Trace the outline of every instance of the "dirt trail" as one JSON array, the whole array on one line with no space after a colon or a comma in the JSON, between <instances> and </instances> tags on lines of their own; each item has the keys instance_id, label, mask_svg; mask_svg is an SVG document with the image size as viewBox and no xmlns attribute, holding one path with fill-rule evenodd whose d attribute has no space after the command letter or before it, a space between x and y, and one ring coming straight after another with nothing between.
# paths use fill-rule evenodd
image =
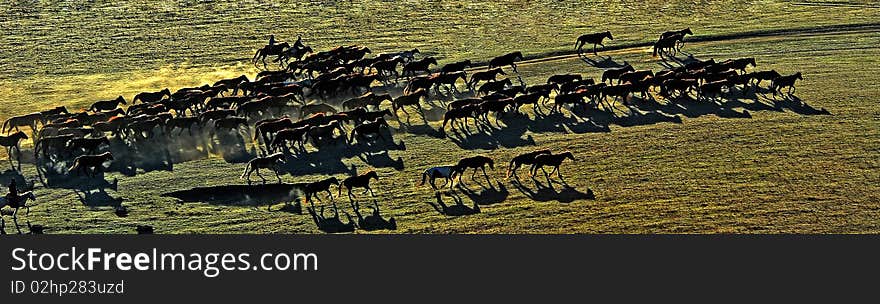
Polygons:
<instances>
[{"instance_id":1,"label":"dirt trail","mask_svg":"<svg viewBox=\"0 0 880 304\"><path fill-rule=\"evenodd\" d=\"M767 37L777 37L796 36L800 37L823 36L838 34L865 33L880 32L880 23L860 23L858 24L847 24L801 28L754 31L717 35L697 36L690 36L685 39L686 43L726 41ZM537 54L525 54L523 61L517 63L517 65L525 65L551 61L579 58L579 56L574 50L562 52L552 52ZM622 54L638 52L642 51L642 48L653 46L654 41L646 41L633 43L614 45L609 45L599 52L611 52L611 54ZM487 61L475 62L475 66L468 70L476 70L484 68L488 65Z\"/></svg>"}]
</instances>

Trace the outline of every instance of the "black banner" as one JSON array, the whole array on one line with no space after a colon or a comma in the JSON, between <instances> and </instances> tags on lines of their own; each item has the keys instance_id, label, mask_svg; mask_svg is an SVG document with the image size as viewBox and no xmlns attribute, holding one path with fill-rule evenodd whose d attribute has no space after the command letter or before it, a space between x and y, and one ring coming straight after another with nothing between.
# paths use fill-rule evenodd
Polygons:
<instances>
[{"instance_id":1,"label":"black banner","mask_svg":"<svg viewBox=\"0 0 880 304\"><path fill-rule=\"evenodd\" d=\"M230 235L44 236L8 236L0 240L3 257L0 261L8 300L43 299L56 301L77 299L102 302L117 302L121 299L182 300L197 296L199 300L244 301L269 297L280 299L385 302L419 302L423 300L490 299L494 301L577 297L611 288L646 286L681 286L718 288L732 282L779 286L807 284L868 275L873 278L880 269L876 249L869 246L877 243L878 236L596 236L570 235L332 235L282 236L260 235Z\"/></svg>"}]
</instances>

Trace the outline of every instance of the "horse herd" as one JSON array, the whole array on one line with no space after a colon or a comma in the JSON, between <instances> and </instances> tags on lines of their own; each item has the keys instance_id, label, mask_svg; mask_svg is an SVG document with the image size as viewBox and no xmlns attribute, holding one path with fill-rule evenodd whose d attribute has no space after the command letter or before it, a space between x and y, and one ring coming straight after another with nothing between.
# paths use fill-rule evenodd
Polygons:
<instances>
[{"instance_id":1,"label":"horse herd","mask_svg":"<svg viewBox=\"0 0 880 304\"><path fill-rule=\"evenodd\" d=\"M500 116L510 112L521 112L522 106L531 105L536 114L547 108L553 114L567 107L582 106L613 112L615 102L628 103L628 97L635 94L653 99L652 91L672 103L693 93L698 101L713 102L736 89L746 90L768 80L774 96L785 88L793 95L795 81L802 78L800 73L783 76L774 70L746 71L757 64L754 58L723 60L699 60L663 71L639 70L628 64L604 70L600 82L577 74L560 74L549 77L546 83L527 85L519 75L516 63L524 59L522 52L512 52L490 59L485 70L478 70L470 60L449 63L433 70L438 61L432 56L421 57L418 49L367 56L372 50L363 46L342 46L316 53L299 38L294 44L276 43L273 36L269 44L259 49L253 59L254 65L268 67L267 58L277 63L280 69L260 71L253 80L244 75L197 87L137 93L129 102L122 96L109 100L95 101L87 110L72 112L63 106L10 118L3 123L0 144L7 148L10 165L19 170L21 165L19 144L30 137L20 128L30 128L34 141L34 157L38 162L71 163L64 173L96 176L107 162L114 160L109 138L113 138L134 146L155 144L156 137L171 138L200 130L212 137L224 134L247 134L258 154L248 161L241 177L250 183L253 172L266 183L259 169L269 169L281 183L277 167L294 154L306 153L308 143L319 151L326 145L378 145L394 141L386 117L398 117L398 112L414 107L422 113L422 104L436 96L445 106L441 129L469 128L468 120L490 125L489 115L494 113L496 125ZM561 178L559 167L564 159L575 159L570 151L554 154L546 149L517 156L510 161L507 177L515 176L518 168L528 164L531 177L540 169L548 176L554 173ZM427 179L436 190L435 178L444 178L451 188L453 178L462 176L467 169L482 170L486 178L485 166L494 167L492 158L481 155L461 159L457 164L430 168L422 172L422 185ZM327 192L332 201L331 185L347 189L351 199L353 188L363 188L372 195L370 180L379 178L374 170L339 181L333 177L307 184L304 199L308 202L322 192ZM685 35L692 34L690 29L664 32L654 46L654 55L674 55L682 46ZM575 48L580 57L583 46L593 44L593 54L605 38L613 39L610 31L578 36ZM394 97L387 91L403 82L402 95ZM516 86L509 76L505 66L518 76ZM385 102L391 103L387 109L380 106ZM381 86L386 94L373 89ZM549 174L544 167L554 167ZM460 79L464 89L457 87Z\"/></svg>"}]
</instances>

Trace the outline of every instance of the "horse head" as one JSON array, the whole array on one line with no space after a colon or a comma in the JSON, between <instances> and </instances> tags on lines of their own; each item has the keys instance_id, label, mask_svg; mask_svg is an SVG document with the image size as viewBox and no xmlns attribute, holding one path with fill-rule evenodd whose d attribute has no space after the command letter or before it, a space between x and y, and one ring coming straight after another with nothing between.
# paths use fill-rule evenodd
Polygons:
<instances>
[{"instance_id":1,"label":"horse head","mask_svg":"<svg viewBox=\"0 0 880 304\"><path fill-rule=\"evenodd\" d=\"M570 159L574 161L575 159L572 152L568 151L561 153L562 156L563 154L564 158L566 158Z\"/></svg>"},{"instance_id":2,"label":"horse head","mask_svg":"<svg viewBox=\"0 0 880 304\"><path fill-rule=\"evenodd\" d=\"M681 33L686 34L693 35L693 33L690 28L687 28L681 31L683 32Z\"/></svg>"},{"instance_id":3,"label":"horse head","mask_svg":"<svg viewBox=\"0 0 880 304\"><path fill-rule=\"evenodd\" d=\"M798 72L793 75L798 79L803 80L802 73L800 72Z\"/></svg>"},{"instance_id":4,"label":"horse head","mask_svg":"<svg viewBox=\"0 0 880 304\"><path fill-rule=\"evenodd\" d=\"M378 175L374 170L371 170L364 175L368 176L370 178L374 179L378 181L379 180Z\"/></svg>"},{"instance_id":5,"label":"horse head","mask_svg":"<svg viewBox=\"0 0 880 304\"><path fill-rule=\"evenodd\" d=\"M125 105L127 104L124 98L120 94L120 97L119 95L115 101L118 103L122 103L121 104Z\"/></svg>"},{"instance_id":6,"label":"horse head","mask_svg":"<svg viewBox=\"0 0 880 304\"><path fill-rule=\"evenodd\" d=\"M610 39L611 40L613 40L613 35L612 37L611 31L607 31L603 33L603 37L604 36Z\"/></svg>"},{"instance_id":7,"label":"horse head","mask_svg":"<svg viewBox=\"0 0 880 304\"><path fill-rule=\"evenodd\" d=\"M426 62L430 65L432 64L434 65L438 65L438 64L437 60L433 57L431 56L426 58Z\"/></svg>"},{"instance_id":8,"label":"horse head","mask_svg":"<svg viewBox=\"0 0 880 304\"><path fill-rule=\"evenodd\" d=\"M164 94L161 96L165 96L166 95L170 97L171 95L171 93L169 89L170 88L166 88L160 91L160 93Z\"/></svg>"}]
</instances>

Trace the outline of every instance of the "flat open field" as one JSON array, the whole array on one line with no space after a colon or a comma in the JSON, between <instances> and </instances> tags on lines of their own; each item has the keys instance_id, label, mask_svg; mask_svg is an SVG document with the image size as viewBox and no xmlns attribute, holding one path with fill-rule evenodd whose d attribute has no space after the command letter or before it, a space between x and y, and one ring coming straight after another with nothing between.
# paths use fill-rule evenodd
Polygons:
<instances>
[{"instance_id":1,"label":"flat open field","mask_svg":"<svg viewBox=\"0 0 880 304\"><path fill-rule=\"evenodd\" d=\"M481 61L517 49L532 59L519 65L519 74L527 84L543 83L552 74L579 73L598 79L603 70L567 53L580 33L610 29L616 38L608 46L651 42L662 31L690 26L698 38L730 35L729 39L686 43L684 50L700 59L756 57L759 69L774 69L783 74L804 72L794 100L750 93L720 104L637 100L631 109L618 105L616 116L578 111L539 117L529 109L524 116L505 116L487 133L439 133L441 110L426 107L426 121L416 114L390 120L396 144L386 153L352 155L342 147L298 157L283 180L290 183L314 181L332 175L341 178L373 167L381 177L374 187L383 216L394 216L401 233L880 233L880 88L875 81L880 70L880 25L880 9L871 1L635 1L626 5L616 1L506 1L478 4L462 1L402 3L376 1L242 4L230 5L204 1L132 2L48 7L41 2L17 1L0 6L7 48L0 49L0 119L58 105L84 108L93 101L123 95L128 99L136 92L199 85L242 73L255 74L247 60L270 32L291 42L301 32L306 43L321 51L340 44L366 44L376 53L416 47L444 63L462 59ZM279 210L282 202L206 198L186 203L161 194L200 187L239 184L244 164L205 154L175 157L188 160L148 171L110 172L103 177L116 187L79 178L44 188L32 163L23 165L23 179L35 182L36 204L19 220L44 225L47 233L133 233L135 225L153 225L158 233L319 233L309 216ZM422 170L477 154L489 155L497 161L489 180L465 176L465 187L435 193L429 186L416 186ZM530 180L521 169L521 184L504 179L507 162L517 154L543 148L573 151L577 161L562 164L563 181ZM633 47L601 52L600 67L626 62L640 69L664 69L649 47ZM480 214L447 217L434 209L439 200L447 204L479 205ZM736 35L743 32L792 29L768 35ZM0 178L4 186L19 174L7 170ZM120 203L128 211L122 217L113 211ZM338 204L351 214L346 197ZM9 215L6 230L12 232Z\"/></svg>"}]
</instances>

